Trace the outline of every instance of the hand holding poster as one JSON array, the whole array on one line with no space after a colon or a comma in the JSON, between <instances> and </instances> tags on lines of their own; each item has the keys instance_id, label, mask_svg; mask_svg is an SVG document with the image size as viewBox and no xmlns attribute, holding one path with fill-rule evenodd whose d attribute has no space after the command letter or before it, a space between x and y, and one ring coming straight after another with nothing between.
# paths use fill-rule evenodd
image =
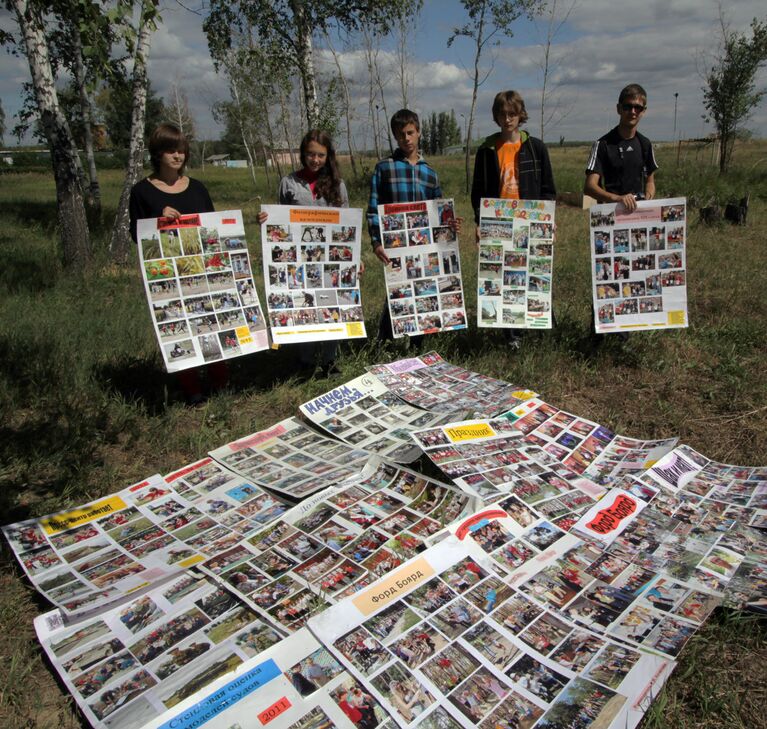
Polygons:
<instances>
[{"instance_id":1,"label":"hand holding poster","mask_svg":"<svg viewBox=\"0 0 767 729\"><path fill-rule=\"evenodd\" d=\"M553 260L555 201L496 199L483 199L480 206L478 273L478 326L501 328L552 328L552 308L551 303Z\"/></svg>"},{"instance_id":2,"label":"hand holding poster","mask_svg":"<svg viewBox=\"0 0 767 729\"><path fill-rule=\"evenodd\" d=\"M383 247L390 261L385 270L385 281L394 337L429 334L445 330L466 328L466 314L463 296L458 239L453 224L455 220L454 205L452 198L417 202L380 205L378 209Z\"/></svg>"},{"instance_id":3,"label":"hand holding poster","mask_svg":"<svg viewBox=\"0 0 767 729\"><path fill-rule=\"evenodd\" d=\"M242 212L226 211L181 216L178 220L160 218L139 220L137 226L142 274L156 332L167 370L173 372L263 350L269 346L266 324L255 287L244 232Z\"/></svg>"},{"instance_id":4,"label":"hand holding poster","mask_svg":"<svg viewBox=\"0 0 767 729\"><path fill-rule=\"evenodd\" d=\"M262 211L268 213L268 219L262 226L264 278L267 292L267 304L273 339L277 344L361 338L366 336L359 286L359 275L362 213L361 209L264 205Z\"/></svg>"},{"instance_id":5,"label":"hand holding poster","mask_svg":"<svg viewBox=\"0 0 767 729\"><path fill-rule=\"evenodd\" d=\"M597 334L636 329L683 328L688 326L686 284L686 198L668 199L638 201L636 210L630 213L621 205L607 204L592 206L590 213L590 233L595 324Z\"/></svg>"}]
</instances>

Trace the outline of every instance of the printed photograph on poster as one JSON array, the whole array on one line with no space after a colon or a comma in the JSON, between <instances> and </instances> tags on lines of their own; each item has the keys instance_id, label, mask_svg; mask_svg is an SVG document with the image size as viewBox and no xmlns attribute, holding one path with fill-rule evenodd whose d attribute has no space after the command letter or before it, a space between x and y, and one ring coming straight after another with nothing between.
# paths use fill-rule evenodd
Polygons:
<instances>
[{"instance_id":1,"label":"printed photograph on poster","mask_svg":"<svg viewBox=\"0 0 767 729\"><path fill-rule=\"evenodd\" d=\"M480 328L552 328L552 287L555 220L555 201L492 199L483 198L480 203L477 308L477 323Z\"/></svg>"},{"instance_id":2,"label":"printed photograph on poster","mask_svg":"<svg viewBox=\"0 0 767 729\"><path fill-rule=\"evenodd\" d=\"M261 209L268 214L268 220L261 225L264 278L267 296L266 300L272 338L278 344L363 338L366 334L360 292L360 267L362 213L360 209L271 205L263 205Z\"/></svg>"},{"instance_id":3,"label":"printed photograph on poster","mask_svg":"<svg viewBox=\"0 0 767 729\"><path fill-rule=\"evenodd\" d=\"M590 240L593 301L596 333L605 333L632 330L687 327L686 198L638 201L636 210L630 213L621 205L611 204L594 205L590 210Z\"/></svg>"},{"instance_id":4,"label":"printed photograph on poster","mask_svg":"<svg viewBox=\"0 0 767 729\"><path fill-rule=\"evenodd\" d=\"M167 371L173 372L261 351L269 347L266 319L258 298L245 237L241 210L183 215L177 220L159 218L139 220L137 224L138 252L150 312Z\"/></svg>"},{"instance_id":5,"label":"printed photograph on poster","mask_svg":"<svg viewBox=\"0 0 767 729\"><path fill-rule=\"evenodd\" d=\"M450 222L455 220L454 202L451 198L410 203L400 203L378 206L382 243L390 262L384 269L388 304L391 316L393 334L395 338L467 328L458 237Z\"/></svg>"}]
</instances>

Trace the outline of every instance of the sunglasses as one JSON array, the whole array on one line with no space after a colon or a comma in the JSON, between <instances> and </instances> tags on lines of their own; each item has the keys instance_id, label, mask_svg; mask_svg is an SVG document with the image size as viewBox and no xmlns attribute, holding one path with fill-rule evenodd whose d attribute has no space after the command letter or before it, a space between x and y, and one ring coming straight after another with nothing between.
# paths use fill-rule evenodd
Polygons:
<instances>
[{"instance_id":1,"label":"sunglasses","mask_svg":"<svg viewBox=\"0 0 767 729\"><path fill-rule=\"evenodd\" d=\"M645 105L626 103L621 104L621 109L625 112L634 111L638 113L641 113L647 109Z\"/></svg>"}]
</instances>

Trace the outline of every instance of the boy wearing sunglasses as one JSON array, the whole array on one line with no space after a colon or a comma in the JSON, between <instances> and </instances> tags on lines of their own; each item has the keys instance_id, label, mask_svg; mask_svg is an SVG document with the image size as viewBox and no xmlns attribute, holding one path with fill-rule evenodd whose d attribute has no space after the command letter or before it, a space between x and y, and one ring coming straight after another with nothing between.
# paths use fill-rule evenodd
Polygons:
<instances>
[{"instance_id":1,"label":"boy wearing sunglasses","mask_svg":"<svg viewBox=\"0 0 767 729\"><path fill-rule=\"evenodd\" d=\"M638 84L630 84L620 92L617 108L620 120L618 125L594 143L588 161L584 186L584 193L594 198L600 203L622 203L629 212L636 208L636 200L653 199L655 192L654 172L658 169L650 140L637 131L638 124L647 108L647 95L643 87Z\"/></svg>"}]
</instances>

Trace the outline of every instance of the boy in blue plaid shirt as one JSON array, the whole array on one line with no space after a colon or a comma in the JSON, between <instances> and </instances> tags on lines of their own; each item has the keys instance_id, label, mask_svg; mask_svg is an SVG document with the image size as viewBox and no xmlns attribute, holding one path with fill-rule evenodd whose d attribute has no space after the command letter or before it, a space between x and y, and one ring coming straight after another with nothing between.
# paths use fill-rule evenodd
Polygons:
<instances>
[{"instance_id":1,"label":"boy in blue plaid shirt","mask_svg":"<svg viewBox=\"0 0 767 729\"><path fill-rule=\"evenodd\" d=\"M391 203L412 202L435 199L443 197L436 171L428 165L419 152L420 126L418 115L409 109L401 109L392 116L390 126L399 148L389 157L378 162L373 173L367 216L368 228L375 255L387 266L390 262L382 243L379 225L378 206ZM379 339L392 339L391 319L387 301L384 308L380 326ZM456 231L460 231L461 218L456 218L452 224Z\"/></svg>"}]
</instances>

